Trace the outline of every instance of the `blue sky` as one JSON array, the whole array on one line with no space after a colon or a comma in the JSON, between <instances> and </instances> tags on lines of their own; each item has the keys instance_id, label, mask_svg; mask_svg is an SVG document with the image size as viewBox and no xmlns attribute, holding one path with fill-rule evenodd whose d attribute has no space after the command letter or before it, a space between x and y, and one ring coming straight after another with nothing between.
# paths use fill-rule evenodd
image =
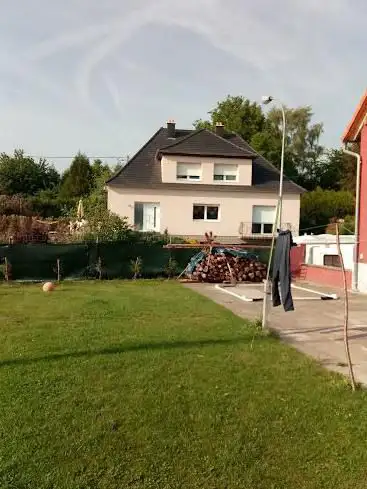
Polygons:
<instances>
[{"instance_id":1,"label":"blue sky","mask_svg":"<svg viewBox=\"0 0 367 489\"><path fill-rule=\"evenodd\" d=\"M367 66L365 62L363 36L367 14L367 4L362 0L247 0L95 0L1 0L0 28L0 151L11 152L15 148L23 148L28 154L47 156L70 156L80 150L92 156L114 156L134 153L154 131L170 118L175 118L179 127L190 127L196 118L204 118L217 101L229 94L241 94L253 100L260 99L262 94L273 94L289 106L312 105L316 120L325 124L324 144L332 146L339 146L340 136L367 85ZM54 163L61 169L69 162L64 159L54 159Z\"/></svg>"}]
</instances>

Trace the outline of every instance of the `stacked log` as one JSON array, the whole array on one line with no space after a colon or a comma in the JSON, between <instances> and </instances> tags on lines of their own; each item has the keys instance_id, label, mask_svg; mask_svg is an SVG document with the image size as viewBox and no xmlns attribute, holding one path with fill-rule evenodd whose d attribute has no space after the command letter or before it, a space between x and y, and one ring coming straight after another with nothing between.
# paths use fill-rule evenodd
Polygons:
<instances>
[{"instance_id":1,"label":"stacked log","mask_svg":"<svg viewBox=\"0 0 367 489\"><path fill-rule=\"evenodd\" d=\"M252 258L237 257L230 254L207 254L204 258L196 267L194 271L189 275L189 279L201 282L219 283L226 282L250 282L257 283L261 282L266 278L267 270L267 266L256 259Z\"/></svg>"}]
</instances>

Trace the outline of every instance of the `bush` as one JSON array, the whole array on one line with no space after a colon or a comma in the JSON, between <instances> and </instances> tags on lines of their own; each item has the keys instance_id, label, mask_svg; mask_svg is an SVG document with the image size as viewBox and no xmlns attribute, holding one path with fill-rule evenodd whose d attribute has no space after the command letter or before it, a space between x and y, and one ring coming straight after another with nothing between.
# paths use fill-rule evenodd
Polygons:
<instances>
[{"instance_id":1,"label":"bush","mask_svg":"<svg viewBox=\"0 0 367 489\"><path fill-rule=\"evenodd\" d=\"M33 197L29 197L28 201L34 215L37 215L44 218L54 218L63 217L69 215L72 209L76 207L77 203L76 199L64 199L57 196L47 195L46 191L45 193L41 193Z\"/></svg>"},{"instance_id":2,"label":"bush","mask_svg":"<svg viewBox=\"0 0 367 489\"><path fill-rule=\"evenodd\" d=\"M36 195L27 197L0 195L0 214L8 216L12 215L25 216L38 216L44 218L54 218L63 217L71 213L71 209L76 208L77 204L76 199L62 199L55 193L48 191L43 191Z\"/></svg>"},{"instance_id":3,"label":"bush","mask_svg":"<svg viewBox=\"0 0 367 489\"><path fill-rule=\"evenodd\" d=\"M0 195L0 214L5 216L18 215L29 216L33 215L33 210L31 205L29 201L25 198L21 196L16 196Z\"/></svg>"},{"instance_id":4,"label":"bush","mask_svg":"<svg viewBox=\"0 0 367 489\"><path fill-rule=\"evenodd\" d=\"M85 241L95 241L97 240L106 242L113 241L129 241L134 233L128 223L126 218L121 218L104 208L97 207L93 209L90 209L86 216L87 224L86 228L79 234L78 239Z\"/></svg>"},{"instance_id":5,"label":"bush","mask_svg":"<svg viewBox=\"0 0 367 489\"><path fill-rule=\"evenodd\" d=\"M48 225L38 222L35 217L27 216L12 215L10 216L0 215L0 242L8 242L9 238L16 242L40 241L44 242L47 240Z\"/></svg>"}]
</instances>

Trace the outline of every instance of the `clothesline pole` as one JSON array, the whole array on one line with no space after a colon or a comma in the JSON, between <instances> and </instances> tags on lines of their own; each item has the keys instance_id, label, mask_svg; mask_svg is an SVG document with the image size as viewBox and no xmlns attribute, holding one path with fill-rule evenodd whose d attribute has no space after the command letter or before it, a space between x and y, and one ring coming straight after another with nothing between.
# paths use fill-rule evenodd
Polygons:
<instances>
[{"instance_id":1,"label":"clothesline pole","mask_svg":"<svg viewBox=\"0 0 367 489\"><path fill-rule=\"evenodd\" d=\"M264 96L262 100L263 104L268 104L272 102L277 102L280 107L282 115L282 136L281 159L280 165L279 188L278 201L276 210L276 214L274 222L271 248L268 263L267 275L264 287L264 295L262 317L262 328L267 329L269 307L271 290L270 277L270 270L273 254L276 234L278 229L280 230L282 226L283 191L284 169L285 146L286 134L286 117L284 105L277 99L271 96Z\"/></svg>"},{"instance_id":2,"label":"clothesline pole","mask_svg":"<svg viewBox=\"0 0 367 489\"><path fill-rule=\"evenodd\" d=\"M280 167L279 190L279 203L280 207L279 220L279 227L277 222L276 224L281 230L282 225L282 217L283 191L284 169L285 148L286 138L286 116L285 107L282 102L278 99L271 96L266 96L266 95L262 97L262 104L267 105L275 102L280 108L282 116L282 137L281 156Z\"/></svg>"},{"instance_id":3,"label":"clothesline pole","mask_svg":"<svg viewBox=\"0 0 367 489\"><path fill-rule=\"evenodd\" d=\"M283 197L283 192L284 170L284 166L285 148L286 126L286 119L285 110L283 104L279 104L281 108L283 125L282 132L282 138L281 161L280 171L279 190L279 230L282 226L282 219Z\"/></svg>"},{"instance_id":4,"label":"clothesline pole","mask_svg":"<svg viewBox=\"0 0 367 489\"><path fill-rule=\"evenodd\" d=\"M280 199L278 199L273 227L272 240L269 256L267 268L267 274L266 278L264 282L264 293L262 315L262 329L267 329L269 307L270 303L271 288L270 277L270 270L273 256L275 241L276 234L280 208Z\"/></svg>"}]
</instances>

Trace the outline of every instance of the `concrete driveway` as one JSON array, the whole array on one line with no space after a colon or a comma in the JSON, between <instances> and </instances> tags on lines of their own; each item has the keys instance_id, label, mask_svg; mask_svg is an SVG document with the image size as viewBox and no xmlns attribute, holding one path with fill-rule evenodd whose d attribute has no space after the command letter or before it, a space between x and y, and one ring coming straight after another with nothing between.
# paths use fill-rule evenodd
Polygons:
<instances>
[{"instance_id":1,"label":"concrete driveway","mask_svg":"<svg viewBox=\"0 0 367 489\"><path fill-rule=\"evenodd\" d=\"M337 300L316 300L317 295L301 290L293 290L295 312L284 312L282 307L274 308L270 305L269 318L269 327L277 332L282 339L304 353L315 358L327 368L344 374L348 374L343 338L343 328L344 302L341 290L323 288L302 282L297 285L315 290L322 293L334 293L341 297ZM367 385L367 295L357 294L349 294L349 334L351 355L356 381ZM251 319L261 319L263 302L246 302L217 288L212 284L186 284L193 290L226 307L242 318ZM255 286L249 289L242 285L228 290L240 295L255 296L254 292L256 288L260 292L261 288ZM298 299L296 297L302 297L307 299Z\"/></svg>"}]
</instances>

